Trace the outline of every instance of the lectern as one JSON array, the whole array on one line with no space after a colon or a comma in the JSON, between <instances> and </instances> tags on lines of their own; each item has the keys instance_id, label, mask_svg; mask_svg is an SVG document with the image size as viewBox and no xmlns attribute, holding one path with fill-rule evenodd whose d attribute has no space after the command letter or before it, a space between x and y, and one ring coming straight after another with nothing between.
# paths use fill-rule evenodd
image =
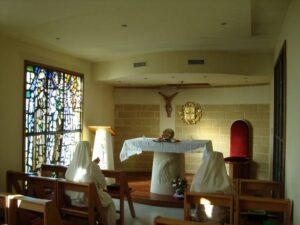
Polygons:
<instances>
[{"instance_id":1,"label":"lectern","mask_svg":"<svg viewBox=\"0 0 300 225\"><path fill-rule=\"evenodd\" d=\"M112 143L112 137L116 134L110 126L88 126L88 127L95 135L93 151L93 155L92 158L93 160L99 157L100 161L100 167L101 169L105 169L114 170L114 157Z\"/></svg>"}]
</instances>

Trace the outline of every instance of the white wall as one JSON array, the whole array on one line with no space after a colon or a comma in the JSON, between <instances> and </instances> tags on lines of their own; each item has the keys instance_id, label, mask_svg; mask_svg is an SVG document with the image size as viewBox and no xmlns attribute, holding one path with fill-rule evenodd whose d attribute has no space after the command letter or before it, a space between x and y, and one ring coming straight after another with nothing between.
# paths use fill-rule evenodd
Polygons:
<instances>
[{"instance_id":1,"label":"white wall","mask_svg":"<svg viewBox=\"0 0 300 225\"><path fill-rule=\"evenodd\" d=\"M22 167L22 161L23 121L23 108L24 60L28 60L43 64L78 72L84 74L84 98L83 121L84 125L83 138L88 140L93 141L93 137L86 127L88 125L113 125L114 120L113 115L114 110L113 95L113 89L109 86L94 82L91 72L91 63L56 52L11 39L0 35L0 100L1 104L0 117L1 130L0 131L0 191L5 191L5 173L8 169L21 171Z\"/></svg>"},{"instance_id":2,"label":"white wall","mask_svg":"<svg viewBox=\"0 0 300 225\"><path fill-rule=\"evenodd\" d=\"M300 1L293 0L290 4L282 29L280 37L277 43L276 52L274 60L275 61L285 39L287 42L287 110L286 147L286 184L285 186L286 196L294 201L294 224L300 224L300 181L298 173L299 169L300 149L299 151L300 141L299 135L300 133L300 121L299 117L300 107L300 102L299 98L300 94L300 66L299 68L300 56Z\"/></svg>"},{"instance_id":3,"label":"white wall","mask_svg":"<svg viewBox=\"0 0 300 225\"><path fill-rule=\"evenodd\" d=\"M255 76L254 75L262 76L272 75L272 55L267 53L245 53L222 51L180 51L178 52L169 52L155 53L135 56L106 62L96 63L94 65L94 72L96 80L103 80L118 79L124 77L135 77L136 80L143 75L151 76L152 75L159 74L166 77L169 74L195 73L214 74L226 74ZM200 66L191 66L187 64L187 59L205 59L205 64ZM133 68L133 62L144 62L148 63L146 67Z\"/></svg>"}]
</instances>

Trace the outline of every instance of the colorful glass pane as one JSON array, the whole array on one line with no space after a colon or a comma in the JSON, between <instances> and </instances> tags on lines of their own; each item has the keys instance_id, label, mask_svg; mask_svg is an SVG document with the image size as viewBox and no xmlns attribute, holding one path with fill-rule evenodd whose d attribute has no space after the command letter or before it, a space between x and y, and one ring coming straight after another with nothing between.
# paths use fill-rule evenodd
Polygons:
<instances>
[{"instance_id":1,"label":"colorful glass pane","mask_svg":"<svg viewBox=\"0 0 300 225\"><path fill-rule=\"evenodd\" d=\"M82 77L74 74L69 74L56 70L54 70L35 65L27 65L25 75L25 125L24 129L25 131L25 172L38 172L42 163L46 163L68 165L76 145L80 140L82 128L82 112L83 88Z\"/></svg>"}]
</instances>

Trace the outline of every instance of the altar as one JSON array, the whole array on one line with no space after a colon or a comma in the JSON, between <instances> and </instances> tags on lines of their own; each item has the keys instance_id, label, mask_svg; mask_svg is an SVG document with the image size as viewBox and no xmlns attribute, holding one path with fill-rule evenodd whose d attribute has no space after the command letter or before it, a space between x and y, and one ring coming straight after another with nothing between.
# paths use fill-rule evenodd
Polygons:
<instances>
[{"instance_id":1,"label":"altar","mask_svg":"<svg viewBox=\"0 0 300 225\"><path fill-rule=\"evenodd\" d=\"M183 140L179 142L172 143L168 142L159 142L154 138L146 138L142 137L140 138L130 139L124 141L120 154L120 160L123 161L134 155L140 154L144 151L149 151L154 152L152 168L151 186L150 190L152 193L170 195L174 194L174 189L171 184L172 180L177 177L184 177L185 173L185 163L184 152L202 152L206 154L214 149L212 147L212 142L209 140Z\"/></svg>"}]
</instances>

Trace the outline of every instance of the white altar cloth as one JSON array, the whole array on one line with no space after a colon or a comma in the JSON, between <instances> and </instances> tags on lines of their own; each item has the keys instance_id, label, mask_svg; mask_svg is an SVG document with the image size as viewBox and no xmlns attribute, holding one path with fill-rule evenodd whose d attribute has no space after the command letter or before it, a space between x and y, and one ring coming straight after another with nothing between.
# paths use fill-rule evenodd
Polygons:
<instances>
[{"instance_id":1,"label":"white altar cloth","mask_svg":"<svg viewBox=\"0 0 300 225\"><path fill-rule=\"evenodd\" d=\"M183 140L179 142L174 143L164 142L156 142L154 138L148 138L140 137L142 138L137 138L125 140L120 153L120 160L123 161L134 155L142 153L144 151L158 152L169 153L176 153L193 152L202 151L206 153L213 150L211 140Z\"/></svg>"},{"instance_id":2,"label":"white altar cloth","mask_svg":"<svg viewBox=\"0 0 300 225\"><path fill-rule=\"evenodd\" d=\"M171 195L174 193L174 189L171 184L172 179L179 177L184 177L185 173L185 161L183 153L188 152L197 152L201 151L205 154L209 152L209 151L213 151L212 144L211 140L183 140L179 142L174 143L164 142L159 142L155 141L154 142L155 138L146 138L142 137L133 139L125 140L122 149L120 153L120 160L123 161L134 155L142 153L144 151L148 151L154 152L152 170L151 183L150 192L158 194Z\"/></svg>"}]
</instances>

